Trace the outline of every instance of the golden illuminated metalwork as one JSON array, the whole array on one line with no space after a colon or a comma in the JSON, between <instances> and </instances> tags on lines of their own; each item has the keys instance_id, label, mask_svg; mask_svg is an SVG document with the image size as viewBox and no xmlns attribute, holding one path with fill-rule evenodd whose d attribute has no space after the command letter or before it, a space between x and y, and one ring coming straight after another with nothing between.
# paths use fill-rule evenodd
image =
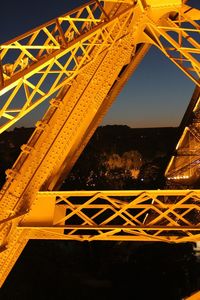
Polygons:
<instances>
[{"instance_id":1,"label":"golden illuminated metalwork","mask_svg":"<svg viewBox=\"0 0 200 300\"><path fill-rule=\"evenodd\" d=\"M18 224L18 228L29 230L28 234L29 238L44 239L89 240L113 240L136 241L190 242L194 242L200 239L200 228L199 224L200 214L200 190L195 190L191 191L185 190L158 190L140 191L133 190L129 191L85 191L63 192L39 192L32 206L32 210L25 215Z\"/></svg>"},{"instance_id":2,"label":"golden illuminated metalwork","mask_svg":"<svg viewBox=\"0 0 200 300\"><path fill-rule=\"evenodd\" d=\"M176 147L176 152L172 157L170 161L165 174L168 179L169 184L180 184L191 185L198 182L200 173L199 169L200 163L200 153L199 149L200 135L200 113L199 115L200 107L200 89L197 87L194 93L187 111L183 119L182 133Z\"/></svg>"},{"instance_id":3,"label":"golden illuminated metalwork","mask_svg":"<svg viewBox=\"0 0 200 300\"><path fill-rule=\"evenodd\" d=\"M70 85L72 80L81 73L83 68L96 58L102 52L111 48L115 41L119 39L124 27L124 34L134 33L132 42L135 46L140 43L154 44L190 78L199 86L200 64L198 58L200 51L198 39L199 29L200 12L182 4L180 0L147 1L147 7L140 1L128 1L112 1L103 3L108 1L92 1L73 11L47 23L0 46L0 82L1 90L0 117L2 117L0 133L7 129L45 100L50 98L64 86ZM135 48L131 52L134 56ZM121 20L125 21L122 26Z\"/></svg>"},{"instance_id":4,"label":"golden illuminated metalwork","mask_svg":"<svg viewBox=\"0 0 200 300\"><path fill-rule=\"evenodd\" d=\"M160 25L153 23L150 19L146 26L144 32L147 36L147 40L152 41L154 45L160 49L166 56L188 76L196 85L200 86L199 82L200 70L200 64L199 60L200 54L200 49L199 36L200 32L199 27L199 23L195 21L200 19L200 11L196 10L195 15L191 13L188 7L183 7L175 18L169 17L163 18Z\"/></svg>"},{"instance_id":5,"label":"golden illuminated metalwork","mask_svg":"<svg viewBox=\"0 0 200 300\"><path fill-rule=\"evenodd\" d=\"M12 168L6 172L7 180L0 192L0 285L2 285L27 242L31 238L42 238L90 240L94 239L141 240L158 240L174 242L199 240L199 190L185 191L95 192L78 192L74 194L70 192L49 192L58 188L71 169L112 103L147 52L151 45L155 45L191 79L199 86L200 64L198 58L200 46L196 37L200 31L198 23L200 19L199 11L186 5L180 0L120 0L100 1L94 0L66 14L0 46L0 102L1 132L11 127L18 120L34 109L46 99L51 99L49 108L41 121L36 124L36 128L27 144L22 146L22 151ZM81 226L69 222L74 214L81 222ZM50 191L45 193L38 191ZM72 200L72 194L76 200Z\"/></svg>"},{"instance_id":6,"label":"golden illuminated metalwork","mask_svg":"<svg viewBox=\"0 0 200 300\"><path fill-rule=\"evenodd\" d=\"M200 298L200 291L197 292L186 298L183 299L187 300L199 300Z\"/></svg>"}]
</instances>

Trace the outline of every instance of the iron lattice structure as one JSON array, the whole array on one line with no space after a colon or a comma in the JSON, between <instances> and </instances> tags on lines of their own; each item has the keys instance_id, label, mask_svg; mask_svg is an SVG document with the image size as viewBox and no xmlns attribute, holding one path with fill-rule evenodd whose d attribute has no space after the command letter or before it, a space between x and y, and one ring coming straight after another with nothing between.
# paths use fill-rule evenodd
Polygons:
<instances>
[{"instance_id":1,"label":"iron lattice structure","mask_svg":"<svg viewBox=\"0 0 200 300\"><path fill-rule=\"evenodd\" d=\"M0 285L3 283L29 239L34 238L92 240L96 239L119 240L182 242L186 241L195 242L200 240L199 213L199 190L135 191L55 192L71 169L112 103L152 45L158 48L200 88L200 66L199 57L200 53L199 34L200 10L187 6L186 1L176 0L95 0L87 3L82 6L28 32L0 46L0 127L0 132L7 130L20 119L48 99L50 104L42 120L36 123L36 128L26 145L21 146L22 151L12 168L6 172L7 179L0 192ZM193 114L198 119L199 97L196 93L195 104L190 111L189 124L194 124ZM198 120L195 125L195 141L192 145L198 151ZM183 180L188 179L189 175L182 174ZM186 148L191 148L189 138ZM171 171L172 162L166 173ZM198 160L194 168L198 170ZM177 164L184 168L183 162ZM194 164L190 163L190 171Z\"/></svg>"},{"instance_id":2,"label":"iron lattice structure","mask_svg":"<svg viewBox=\"0 0 200 300\"><path fill-rule=\"evenodd\" d=\"M186 112L180 127L181 135L174 154L171 158L166 171L165 174L168 179L169 183L175 184L183 184L183 186L186 182L189 186L195 183L195 186L199 186L199 172L200 154L198 145L200 140L200 117L199 113L200 109L200 89L197 87L194 92L189 106Z\"/></svg>"},{"instance_id":3,"label":"iron lattice structure","mask_svg":"<svg viewBox=\"0 0 200 300\"><path fill-rule=\"evenodd\" d=\"M86 241L98 240L131 241L151 241L174 242L188 242L200 239L200 229L196 226L199 222L200 208L200 191L176 190L162 190L136 191L98 191L50 192L39 192L31 211L23 219L18 225L19 229L28 231L27 233L30 239L58 239ZM41 218L40 212L45 210Z\"/></svg>"}]
</instances>

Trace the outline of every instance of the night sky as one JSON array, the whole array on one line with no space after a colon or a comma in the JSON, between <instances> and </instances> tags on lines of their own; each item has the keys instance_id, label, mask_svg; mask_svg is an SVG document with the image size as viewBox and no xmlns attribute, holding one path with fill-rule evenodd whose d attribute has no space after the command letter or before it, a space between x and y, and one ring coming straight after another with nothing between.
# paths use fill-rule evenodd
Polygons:
<instances>
[{"instance_id":1,"label":"night sky","mask_svg":"<svg viewBox=\"0 0 200 300\"><path fill-rule=\"evenodd\" d=\"M126 124L132 127L159 127L178 126L186 109L195 87L194 83L188 78L171 62L158 50L152 47L127 84L117 99L103 121L103 125L110 124ZM0 25L0 43L4 42L37 26L53 18L63 14L85 1L81 0L71 1L61 0L57 1L41 0L34 0L34 2L30 2L23 0L12 0L5 1L1 12ZM34 112L23 119L14 126L33 126L35 118L41 118L44 109L37 108L37 112ZM192 0L187 3L200 7L200 0Z\"/></svg>"}]
</instances>

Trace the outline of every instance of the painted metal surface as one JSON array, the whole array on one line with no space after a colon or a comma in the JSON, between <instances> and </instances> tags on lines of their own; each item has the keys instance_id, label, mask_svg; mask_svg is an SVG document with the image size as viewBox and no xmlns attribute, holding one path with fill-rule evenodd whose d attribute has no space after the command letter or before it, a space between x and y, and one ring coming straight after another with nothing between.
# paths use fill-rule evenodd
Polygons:
<instances>
[{"instance_id":1,"label":"painted metal surface","mask_svg":"<svg viewBox=\"0 0 200 300\"><path fill-rule=\"evenodd\" d=\"M7 129L45 100L51 99L50 105L42 120L36 124L36 129L26 145L22 145L22 152L11 169L7 171L7 180L0 193L0 285L2 285L27 242L31 238L73 239L84 240L100 239L127 240L160 240L174 242L199 240L199 190L175 191L143 191L99 192L88 194L66 192L62 195L58 192L50 192L59 186L62 180L71 169L94 131L101 121L103 116L146 53L151 45L155 45L192 80L199 86L200 64L198 57L200 51L198 39L200 14L198 10L189 7L179 0L148 1L114 0L112 1L92 1L72 11L0 46L0 102L1 132ZM72 215L82 220L81 225L69 222ZM75 203L69 199L73 195L84 203ZM89 197L85 203L83 197ZM50 191L42 194L41 190ZM129 198L122 201L120 197ZM104 214L110 214L103 218ZM191 218L195 214L195 219Z\"/></svg>"}]
</instances>

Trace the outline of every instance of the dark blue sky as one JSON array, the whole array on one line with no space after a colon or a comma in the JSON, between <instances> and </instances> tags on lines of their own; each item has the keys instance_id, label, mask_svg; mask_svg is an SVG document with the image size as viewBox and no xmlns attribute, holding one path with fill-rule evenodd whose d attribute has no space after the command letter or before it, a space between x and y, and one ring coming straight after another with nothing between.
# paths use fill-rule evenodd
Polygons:
<instances>
[{"instance_id":1,"label":"dark blue sky","mask_svg":"<svg viewBox=\"0 0 200 300\"><path fill-rule=\"evenodd\" d=\"M126 124L132 127L155 127L178 126L185 111L193 92L195 86L186 76L158 50L152 47L117 99L104 119L103 124ZM12 0L4 2L1 13L0 24L0 43L4 42L37 26L53 18L65 13L69 10L84 2L83 0L70 1L64 0L55 1L43 0L35 0L32 2L21 0ZM16 124L16 126L24 125L27 126L33 125L31 121L33 117L30 115L23 120ZM200 0L193 0L188 3L200 6ZM39 115L35 112L31 113Z\"/></svg>"}]
</instances>

